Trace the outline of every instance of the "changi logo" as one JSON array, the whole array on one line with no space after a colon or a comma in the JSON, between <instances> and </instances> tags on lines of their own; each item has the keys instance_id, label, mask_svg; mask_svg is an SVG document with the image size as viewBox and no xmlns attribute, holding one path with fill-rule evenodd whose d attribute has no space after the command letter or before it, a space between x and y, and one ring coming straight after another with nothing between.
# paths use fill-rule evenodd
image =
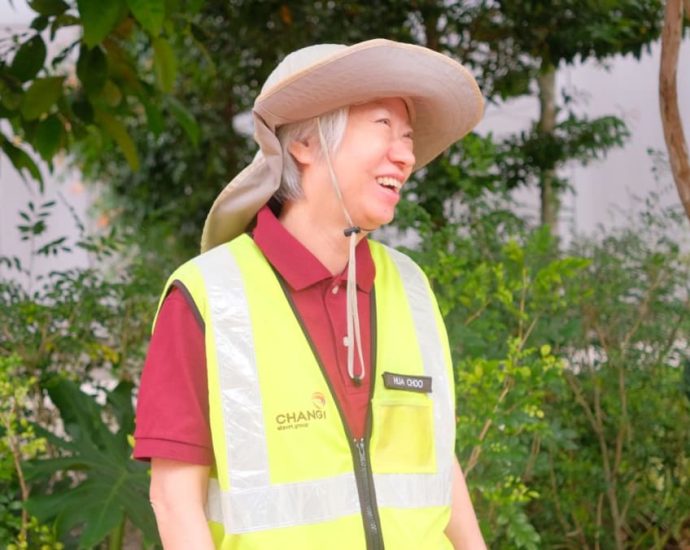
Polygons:
<instances>
[{"instance_id":1,"label":"changi logo","mask_svg":"<svg viewBox=\"0 0 690 550\"><path fill-rule=\"evenodd\" d=\"M324 409L326 404L326 401L324 395L320 392L314 392L312 395L312 401L315 407L319 409Z\"/></svg>"},{"instance_id":2,"label":"changi logo","mask_svg":"<svg viewBox=\"0 0 690 550\"><path fill-rule=\"evenodd\" d=\"M317 421L326 419L326 400L324 394L320 392L313 392L311 396L311 406L307 408L299 410L288 411L277 414L275 418L276 426L277 430L282 430L308 428L312 421Z\"/></svg>"}]
</instances>

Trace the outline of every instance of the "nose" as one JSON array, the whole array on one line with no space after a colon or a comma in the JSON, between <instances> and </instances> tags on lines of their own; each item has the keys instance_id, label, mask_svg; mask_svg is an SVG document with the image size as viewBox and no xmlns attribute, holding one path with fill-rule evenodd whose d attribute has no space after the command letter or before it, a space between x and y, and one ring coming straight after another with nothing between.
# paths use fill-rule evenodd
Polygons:
<instances>
[{"instance_id":1,"label":"nose","mask_svg":"<svg viewBox=\"0 0 690 550\"><path fill-rule=\"evenodd\" d=\"M395 139L391 144L389 155L390 160L407 173L411 171L415 164L416 159L414 154L412 141L408 138L403 138Z\"/></svg>"}]
</instances>

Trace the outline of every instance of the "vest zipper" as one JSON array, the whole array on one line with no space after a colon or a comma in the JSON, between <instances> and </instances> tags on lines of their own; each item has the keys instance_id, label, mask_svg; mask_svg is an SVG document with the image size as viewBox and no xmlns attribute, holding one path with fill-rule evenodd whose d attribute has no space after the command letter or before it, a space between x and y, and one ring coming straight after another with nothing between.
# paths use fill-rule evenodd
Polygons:
<instances>
[{"instance_id":1,"label":"vest zipper","mask_svg":"<svg viewBox=\"0 0 690 550\"><path fill-rule=\"evenodd\" d=\"M364 524L368 550L383 549L383 542L379 519L376 506L376 501L374 484L364 439L361 438L353 440L357 455L358 463L355 472Z\"/></svg>"},{"instance_id":2,"label":"vest zipper","mask_svg":"<svg viewBox=\"0 0 690 550\"><path fill-rule=\"evenodd\" d=\"M376 500L375 488L367 448L371 433L371 400L373 396L376 370L376 311L375 288L371 292L371 319L370 323L372 339L371 348L371 379L369 403L369 409L367 413L367 424L364 438L357 439L353 437L345 418L344 414L315 346L293 301L285 282L273 267L274 272L309 345L328 387L339 414L340 419L347 436L353 460L354 471L360 504L367 550L384 550L384 546Z\"/></svg>"}]
</instances>

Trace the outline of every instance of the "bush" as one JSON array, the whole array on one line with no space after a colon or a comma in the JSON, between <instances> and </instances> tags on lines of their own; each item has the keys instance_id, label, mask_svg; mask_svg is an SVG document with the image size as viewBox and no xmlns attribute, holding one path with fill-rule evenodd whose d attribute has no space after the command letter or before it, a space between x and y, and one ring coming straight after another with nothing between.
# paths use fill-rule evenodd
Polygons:
<instances>
[{"instance_id":1,"label":"bush","mask_svg":"<svg viewBox=\"0 0 690 550\"><path fill-rule=\"evenodd\" d=\"M427 224L423 211L411 216L423 238L413 253L422 264L437 292L453 347L457 388L458 439L457 450L490 548L678 548L690 540L690 497L688 473L690 407L688 401L690 373L687 346L690 317L688 306L689 258L677 241L687 223L677 211L661 211L654 202L635 224L593 238L577 240L567 253L560 253L545 229L532 229L500 208L469 200L443 228Z\"/></svg>"},{"instance_id":2,"label":"bush","mask_svg":"<svg viewBox=\"0 0 690 550\"><path fill-rule=\"evenodd\" d=\"M3 521L0 542L37 547L52 536L68 546L92 547L108 535L111 549L121 547L126 524L135 524L150 544L156 541L155 523L146 496L148 483L147 466L131 461L128 437L133 431L132 389L138 379L161 282L173 263L162 250L148 253L135 246L134 234L111 232L98 236L86 236L81 222L76 220L81 235L73 242L63 237L45 243L46 221L54 204L30 205L21 215L20 233L31 249L32 257L68 254L74 246L88 250L95 267L82 267L52 272L40 279L15 258L0 257L0 262L14 271L15 278L0 281L0 364L3 374L2 416L4 431L0 444L10 448L13 463L0 462L0 480L10 497L0 502ZM93 401L92 393L107 400L106 410ZM59 436L67 432L68 440ZM99 522L94 519L100 510Z\"/></svg>"}]
</instances>

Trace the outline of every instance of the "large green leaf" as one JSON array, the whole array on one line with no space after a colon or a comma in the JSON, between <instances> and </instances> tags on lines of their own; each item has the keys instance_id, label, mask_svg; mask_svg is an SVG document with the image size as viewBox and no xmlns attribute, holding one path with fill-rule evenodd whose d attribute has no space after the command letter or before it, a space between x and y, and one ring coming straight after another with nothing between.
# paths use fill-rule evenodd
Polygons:
<instances>
[{"instance_id":1,"label":"large green leaf","mask_svg":"<svg viewBox=\"0 0 690 550\"><path fill-rule=\"evenodd\" d=\"M132 404L132 393L134 389L134 384L130 382L124 381L118 384L107 396L107 401L112 407L119 424L125 426L134 426L134 421L135 413Z\"/></svg>"},{"instance_id":2,"label":"large green leaf","mask_svg":"<svg viewBox=\"0 0 690 550\"><path fill-rule=\"evenodd\" d=\"M64 77L49 77L34 80L22 99L20 110L23 117L27 120L33 120L49 110L62 94Z\"/></svg>"},{"instance_id":3,"label":"large green leaf","mask_svg":"<svg viewBox=\"0 0 690 550\"><path fill-rule=\"evenodd\" d=\"M117 144L124 155L131 169L135 171L139 169L139 160L135 145L125 126L117 119L111 115L103 111L96 111L95 118L98 123Z\"/></svg>"},{"instance_id":4,"label":"large green leaf","mask_svg":"<svg viewBox=\"0 0 690 550\"><path fill-rule=\"evenodd\" d=\"M170 110L175 118L182 127L192 143L196 147L198 144L200 137L200 128L194 116L190 111L186 109L184 105L173 97L168 97L168 103Z\"/></svg>"},{"instance_id":5,"label":"large green leaf","mask_svg":"<svg viewBox=\"0 0 690 550\"><path fill-rule=\"evenodd\" d=\"M23 82L27 81L35 77L39 70L43 67L46 57L46 47L41 35L37 34L23 44L17 52L12 62L10 69L11 74Z\"/></svg>"},{"instance_id":6,"label":"large green leaf","mask_svg":"<svg viewBox=\"0 0 690 550\"><path fill-rule=\"evenodd\" d=\"M50 161L58 150L61 142L64 131L62 123L56 115L51 115L39 123L37 127L33 142L35 148L44 160Z\"/></svg>"},{"instance_id":7,"label":"large green leaf","mask_svg":"<svg viewBox=\"0 0 690 550\"><path fill-rule=\"evenodd\" d=\"M15 168L22 178L24 178L24 171L28 172L31 177L39 183L41 192L43 191L44 185L43 179L41 173L33 159L23 150L12 143L2 134L0 134L0 143L5 154L10 160Z\"/></svg>"},{"instance_id":8,"label":"large green leaf","mask_svg":"<svg viewBox=\"0 0 690 550\"><path fill-rule=\"evenodd\" d=\"M149 130L156 136L160 135L165 126L163 115L160 108L154 103L146 98L143 94L140 99L145 109Z\"/></svg>"},{"instance_id":9,"label":"large green leaf","mask_svg":"<svg viewBox=\"0 0 690 550\"><path fill-rule=\"evenodd\" d=\"M160 89L166 92L170 92L175 81L177 70L177 60L168 41L160 37L153 40L154 56L154 65L157 82Z\"/></svg>"},{"instance_id":10,"label":"large green leaf","mask_svg":"<svg viewBox=\"0 0 690 550\"><path fill-rule=\"evenodd\" d=\"M0 104L14 115L19 108L21 104L24 93L19 80L8 75L8 78L0 79Z\"/></svg>"},{"instance_id":11,"label":"large green leaf","mask_svg":"<svg viewBox=\"0 0 690 550\"><path fill-rule=\"evenodd\" d=\"M38 13L45 16L56 16L61 14L70 7L62 0L29 0L29 6Z\"/></svg>"},{"instance_id":12,"label":"large green leaf","mask_svg":"<svg viewBox=\"0 0 690 550\"><path fill-rule=\"evenodd\" d=\"M87 94L91 95L99 92L104 86L108 76L108 62L105 54L100 47L89 48L82 45L77 63L77 75L82 83Z\"/></svg>"},{"instance_id":13,"label":"large green leaf","mask_svg":"<svg viewBox=\"0 0 690 550\"><path fill-rule=\"evenodd\" d=\"M102 42L107 35L113 30L123 16L126 8L123 0L110 0L106 1L98 0L77 0L77 5L81 16L84 32L83 39L87 46L92 47Z\"/></svg>"},{"instance_id":14,"label":"large green leaf","mask_svg":"<svg viewBox=\"0 0 690 550\"><path fill-rule=\"evenodd\" d=\"M155 37L159 35L162 27L165 16L165 0L127 0L127 3L134 16L149 34Z\"/></svg>"},{"instance_id":15,"label":"large green leaf","mask_svg":"<svg viewBox=\"0 0 690 550\"><path fill-rule=\"evenodd\" d=\"M69 441L53 436L52 441L67 455L58 458L35 461L26 466L27 477L32 480L52 477L56 472L79 471L78 482L73 488L52 494L32 496L26 504L27 509L43 523L53 522L58 536L62 538L79 527L79 548L93 548L106 538L121 522L126 515L140 529L149 543L157 540L155 520L147 499L148 483L148 466L130 459L131 450L126 436L133 431L132 383L123 383L108 394L109 416L117 421L116 432L103 421L105 410L92 397L83 393L75 383L63 380L49 384L48 391L51 399L59 410Z\"/></svg>"}]
</instances>

